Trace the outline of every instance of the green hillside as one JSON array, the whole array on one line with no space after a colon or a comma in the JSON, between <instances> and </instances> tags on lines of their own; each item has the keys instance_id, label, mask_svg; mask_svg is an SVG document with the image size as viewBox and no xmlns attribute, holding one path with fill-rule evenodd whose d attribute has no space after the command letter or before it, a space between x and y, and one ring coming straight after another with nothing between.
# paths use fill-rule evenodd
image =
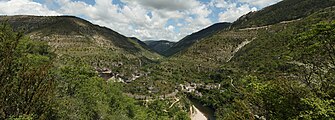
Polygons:
<instances>
[{"instance_id":1,"label":"green hillside","mask_svg":"<svg viewBox=\"0 0 335 120\"><path fill-rule=\"evenodd\" d=\"M230 27L231 23L217 23L215 24L210 26L192 34L185 37L178 42L176 43L171 47L165 51L164 51L163 55L167 56L171 56L179 52L183 51L189 47L193 44L197 42L202 40L204 38L212 35L221 30L228 29Z\"/></svg>"},{"instance_id":2,"label":"green hillside","mask_svg":"<svg viewBox=\"0 0 335 120\"><path fill-rule=\"evenodd\" d=\"M158 52L156 51L151 47L153 46L149 46L146 42L147 41L142 41L135 37L132 37L128 38L136 42L137 43L142 47L149 51L154 52L152 53Z\"/></svg>"},{"instance_id":3,"label":"green hillside","mask_svg":"<svg viewBox=\"0 0 335 120\"><path fill-rule=\"evenodd\" d=\"M274 24L277 23L284 21L288 21L297 19L308 16L309 15L315 12L327 7L333 6L335 5L335 1L333 0L282 0L282 1L274 5L264 8L261 10L255 12L251 12L239 18L237 21L233 22L232 27L237 28L241 28L256 27Z\"/></svg>"},{"instance_id":4,"label":"green hillside","mask_svg":"<svg viewBox=\"0 0 335 120\"><path fill-rule=\"evenodd\" d=\"M158 60L162 57L154 52L150 51L139 43L115 32L107 28L94 25L82 19L70 16L50 17L24 16L1 16L0 21L5 22L0 25L0 85L0 119L106 119L111 120L116 119L125 120L136 119L140 120L161 119L187 119L187 112L182 110L178 107L173 107L167 111L163 112L172 101L153 101L149 103L135 100L124 93L124 84L114 82L102 78L99 69L110 69L112 73L125 80L132 78L134 74L142 73L140 67ZM182 106L186 104L178 104ZM13 26L14 30L10 27Z\"/></svg>"},{"instance_id":5,"label":"green hillside","mask_svg":"<svg viewBox=\"0 0 335 120\"><path fill-rule=\"evenodd\" d=\"M189 48L180 58L192 58L187 61L190 61L195 58L203 64L211 64L221 68L202 79L209 81L217 82L226 87L219 90L211 90L199 89L200 92L205 93L204 97L197 98L217 110L216 115L223 119L250 119L263 117L267 119L330 119L334 117L332 101L334 101L333 86L334 79L333 64L333 52L334 48L333 44L334 30L334 17L335 13L334 8L327 8L314 13L306 17L296 21L275 24L267 27L254 29L237 29L230 31L225 31L212 36ZM233 50L227 48L236 48L236 46L241 45L241 41L251 41L234 54ZM192 57L192 54L204 56L205 57ZM215 42L225 38L226 42ZM220 51L226 47L226 54ZM234 36L234 32L239 32L238 37ZM233 55L229 61L223 61ZM225 56L225 59L220 59L220 55ZM212 62L206 62L210 58ZM315 109L313 106L319 106Z\"/></svg>"},{"instance_id":6,"label":"green hillside","mask_svg":"<svg viewBox=\"0 0 335 120\"><path fill-rule=\"evenodd\" d=\"M164 40L157 40L159 41L153 40L147 40L149 41L145 41L143 42L149 46L147 47L149 47L154 50L158 53L162 55L164 54L164 52L173 46L175 42L168 41Z\"/></svg>"},{"instance_id":7,"label":"green hillside","mask_svg":"<svg viewBox=\"0 0 335 120\"><path fill-rule=\"evenodd\" d=\"M76 17L70 16L49 17L27 16L0 16L0 22L9 22L16 30L25 32L30 38L47 42L55 51L60 56L60 62L64 62L68 59L78 59L95 67L104 68L116 68L116 63L123 63L124 66L119 69L115 69L115 71L127 71L137 69L141 66L139 63L146 64L161 58L157 53L150 51L146 48L138 43L120 34L105 27L94 25L85 20Z\"/></svg>"},{"instance_id":8,"label":"green hillside","mask_svg":"<svg viewBox=\"0 0 335 120\"><path fill-rule=\"evenodd\" d=\"M219 84L224 87L218 89L210 90L203 88L196 89L203 94L201 98L195 94L189 94L204 104L216 110L216 116L220 119L259 119L263 118L270 119L329 119L334 117L333 107L334 93L332 95L334 78L333 65L333 53L334 47L332 42L334 36L333 25L335 10L333 7L321 9L296 20L287 21L260 27L254 27L241 29L223 30L216 33L197 42L182 52L164 60L158 65L147 66L147 70L151 72L151 76L139 80L130 84L128 91L140 94L148 94L146 90L136 86L142 85L147 87L152 86L158 88L160 94L164 94L171 93L178 84L184 84L187 82L201 84ZM322 40L330 40L328 44ZM315 41L305 42L312 39ZM328 46L319 46L324 44ZM313 66L312 68L306 66Z\"/></svg>"}]
</instances>

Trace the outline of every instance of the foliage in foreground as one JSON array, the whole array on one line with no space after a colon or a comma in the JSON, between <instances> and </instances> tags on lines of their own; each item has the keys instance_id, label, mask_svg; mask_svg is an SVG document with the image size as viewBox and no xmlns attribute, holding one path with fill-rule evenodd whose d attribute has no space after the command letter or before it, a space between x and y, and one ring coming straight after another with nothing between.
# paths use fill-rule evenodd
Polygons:
<instances>
[{"instance_id":1,"label":"foliage in foreground","mask_svg":"<svg viewBox=\"0 0 335 120\"><path fill-rule=\"evenodd\" d=\"M49 50L47 45L41 42L35 41L31 41L20 33L13 32L11 28L7 25L1 25L0 28L0 73L0 87L1 91L0 96L0 118L7 118L11 116L18 116L24 114L35 114L38 118L45 119L50 112L50 105L53 95L54 81L53 77L49 75L52 66L52 62L54 55Z\"/></svg>"},{"instance_id":2,"label":"foliage in foreground","mask_svg":"<svg viewBox=\"0 0 335 120\"><path fill-rule=\"evenodd\" d=\"M216 115L222 119L253 119L263 117L267 119L331 119L335 118L335 61L335 22L327 23L322 22L313 26L308 30L292 37L292 39L288 39L287 44L283 46L285 51L278 51L283 53L282 59L268 60L268 62L261 62L255 63L267 68L266 72L262 72L258 73L248 72L244 74L239 72L235 73L224 73L230 68L223 68L223 72L218 75L225 89L218 91L199 90L205 95L200 100L216 109ZM276 65L270 66L272 64L279 64L281 68ZM264 54L272 52L268 50ZM225 78L227 75L232 77ZM236 75L234 74L241 74L243 75Z\"/></svg>"},{"instance_id":3,"label":"foliage in foreground","mask_svg":"<svg viewBox=\"0 0 335 120\"><path fill-rule=\"evenodd\" d=\"M108 82L98 76L94 71L93 67L88 65L79 58L71 57L64 62L62 57L59 59L50 49L48 45L44 42L31 40L20 33L15 32L6 24L0 26L0 85L0 119L20 120L23 119L118 119L122 120L133 119L139 120L156 119L187 119L187 113L174 108L169 112L164 112L163 108L167 106L166 102L156 101L152 103L147 107L142 106L139 102L124 95L120 84L116 83Z\"/></svg>"}]
</instances>

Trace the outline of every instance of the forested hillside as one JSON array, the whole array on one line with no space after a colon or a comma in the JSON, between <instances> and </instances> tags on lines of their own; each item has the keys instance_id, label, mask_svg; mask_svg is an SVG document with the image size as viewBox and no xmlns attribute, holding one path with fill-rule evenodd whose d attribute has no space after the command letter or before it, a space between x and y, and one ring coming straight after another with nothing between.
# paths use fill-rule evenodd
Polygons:
<instances>
[{"instance_id":1,"label":"forested hillside","mask_svg":"<svg viewBox=\"0 0 335 120\"><path fill-rule=\"evenodd\" d=\"M236 30L241 32L252 33L252 39L242 39L250 42L236 52L231 59L220 65L221 69L212 73L207 81L213 81L219 83L225 87L219 90L213 90L199 89L199 92L204 93L202 97L196 97L204 103L216 109L216 115L223 119L251 119L255 118L278 119L330 119L334 118L333 105L334 97L333 93L334 89L334 71L333 59L334 41L334 8L327 8L314 13L307 17L296 21L276 24L262 28L252 29L244 29ZM192 55L194 49L199 50L196 46L206 46L210 40L215 41L220 34L228 33L231 31L227 31L213 36L199 45L194 45L195 48L190 48L188 53L184 56ZM207 50L217 51L223 47L213 47L213 44L210 49L203 49ZM205 54L206 58L212 57ZM240 46L243 43L239 42ZM217 58L217 55L212 56Z\"/></svg>"},{"instance_id":2,"label":"forested hillside","mask_svg":"<svg viewBox=\"0 0 335 120\"><path fill-rule=\"evenodd\" d=\"M160 56L147 50L137 43L106 28L102 28L91 24L80 19L71 17L44 17L22 16L15 16L13 17L2 17L1 20L9 22L1 24L0 39L1 52L0 69L1 82L0 113L0 119L120 119L124 120L129 119L141 119L145 120L150 119L188 119L186 112L180 110L180 108L174 107L168 112L163 112L165 105L169 104L169 101L155 101L149 104L144 102L134 100L123 93L123 84L105 80L101 76L97 70L108 68L126 80L138 71L139 72L141 66L157 60ZM63 27L69 27L67 32ZM15 30L10 27L14 26Z\"/></svg>"},{"instance_id":3,"label":"forested hillside","mask_svg":"<svg viewBox=\"0 0 335 120\"><path fill-rule=\"evenodd\" d=\"M164 55L165 51L166 51L171 48L174 44L176 42L173 42L165 40L157 40L159 41L153 40L147 40L149 41L144 41L144 43L146 43L150 48L154 50L158 53L162 55Z\"/></svg>"},{"instance_id":4,"label":"forested hillside","mask_svg":"<svg viewBox=\"0 0 335 120\"><path fill-rule=\"evenodd\" d=\"M328 7L312 13L307 16L294 20L278 22L278 23L260 27L254 27L241 29L223 30L196 43L181 53L162 61L159 65L148 66L148 70L152 72L151 76L139 80L131 84L132 86L129 91L145 94L146 90L144 91L137 86L149 83L144 85L152 86L159 88L160 92L164 94L174 92L174 88L168 87L174 84L181 84L194 83L200 86L205 85L211 86L220 84L221 88L217 89L210 89L207 87L198 87L195 92L190 95L204 104L216 110L216 115L218 119L297 119L330 119L334 117L333 107L334 96L332 93L334 89L333 85L334 79L333 51L334 23L334 7Z\"/></svg>"},{"instance_id":5,"label":"forested hillside","mask_svg":"<svg viewBox=\"0 0 335 120\"><path fill-rule=\"evenodd\" d=\"M274 5L264 8L261 10L253 12L247 13L249 14L244 15L234 22L232 26L234 28L241 28L256 27L274 24L277 23L284 21L288 21L298 19L302 17L305 17L324 8L328 7L333 6L335 5L335 1L333 0L283 0L278 3Z\"/></svg>"},{"instance_id":6,"label":"forested hillside","mask_svg":"<svg viewBox=\"0 0 335 120\"><path fill-rule=\"evenodd\" d=\"M181 52L185 50L189 47L193 45L195 43L202 40L204 38L210 36L215 33L222 30L227 29L230 27L231 23L227 23L226 22L222 23L217 23L201 30L192 34L187 36L176 43L171 47L163 52L163 55L167 56L171 56L179 52Z\"/></svg>"},{"instance_id":7,"label":"forested hillside","mask_svg":"<svg viewBox=\"0 0 335 120\"><path fill-rule=\"evenodd\" d=\"M0 119L68 119L147 120L183 120L193 118L195 113L202 113L205 118L224 120L265 119L275 120L302 119L330 120L335 118L335 0L284 0L278 3L255 12L248 13L232 23L218 23L186 37L176 43L161 41L155 42L151 41L143 42L136 38L128 38L108 28L94 25L87 21L76 17L67 16L51 17L21 16L1 16L0 38ZM198 110L199 105L206 110Z\"/></svg>"},{"instance_id":8,"label":"forested hillside","mask_svg":"<svg viewBox=\"0 0 335 120\"><path fill-rule=\"evenodd\" d=\"M99 69L106 68L112 69L116 73L121 74L125 77L131 77L132 71L139 70L140 66L158 60L161 56L158 54L141 45L141 44L126 37L105 27L101 27L90 23L89 22L79 18L71 16L48 17L32 16L0 16L0 21L5 22L7 21L15 30L24 32L28 36L33 39L47 42L59 57L58 58L58 62L65 63L70 60L77 59Z\"/></svg>"}]
</instances>

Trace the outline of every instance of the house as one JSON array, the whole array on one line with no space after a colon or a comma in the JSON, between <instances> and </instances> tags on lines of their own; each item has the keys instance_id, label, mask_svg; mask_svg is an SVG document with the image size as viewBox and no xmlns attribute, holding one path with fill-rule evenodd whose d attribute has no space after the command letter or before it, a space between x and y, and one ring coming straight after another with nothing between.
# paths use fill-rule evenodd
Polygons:
<instances>
[{"instance_id":1,"label":"house","mask_svg":"<svg viewBox=\"0 0 335 120\"><path fill-rule=\"evenodd\" d=\"M196 90L197 86L197 84L193 83L189 84L191 83L186 83L185 85L181 84L178 86L180 86L180 90L184 92L189 92L187 93L194 92Z\"/></svg>"},{"instance_id":2,"label":"house","mask_svg":"<svg viewBox=\"0 0 335 120\"><path fill-rule=\"evenodd\" d=\"M113 72L112 73L111 69L107 68L101 68L103 69L96 68L97 73L98 71L99 76L105 79L106 80L107 80L113 77L114 76L115 76Z\"/></svg>"}]
</instances>

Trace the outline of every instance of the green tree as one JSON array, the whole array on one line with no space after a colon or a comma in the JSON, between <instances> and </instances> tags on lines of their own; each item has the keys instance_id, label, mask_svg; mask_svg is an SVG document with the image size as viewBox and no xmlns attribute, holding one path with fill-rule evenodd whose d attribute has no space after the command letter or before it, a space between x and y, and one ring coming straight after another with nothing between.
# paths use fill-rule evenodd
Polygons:
<instances>
[{"instance_id":1,"label":"green tree","mask_svg":"<svg viewBox=\"0 0 335 120\"><path fill-rule=\"evenodd\" d=\"M299 72L300 80L311 92L308 96L301 99L302 106L306 109L300 112L300 117L307 119L329 119L335 117L334 107L335 93L335 21L328 23L324 22L313 26L310 30L299 35L290 45L292 52L293 60L299 62Z\"/></svg>"},{"instance_id":2,"label":"green tree","mask_svg":"<svg viewBox=\"0 0 335 120\"><path fill-rule=\"evenodd\" d=\"M6 24L2 24L0 27L0 90L0 119L12 117L18 117L21 115L34 115L34 119L46 119L51 110L49 105L53 96L54 81L53 76L48 73L50 73L50 69L53 65L53 61L54 55L50 50L48 45L43 42L33 41L23 35L22 33L14 32L10 26Z\"/></svg>"}]
</instances>

